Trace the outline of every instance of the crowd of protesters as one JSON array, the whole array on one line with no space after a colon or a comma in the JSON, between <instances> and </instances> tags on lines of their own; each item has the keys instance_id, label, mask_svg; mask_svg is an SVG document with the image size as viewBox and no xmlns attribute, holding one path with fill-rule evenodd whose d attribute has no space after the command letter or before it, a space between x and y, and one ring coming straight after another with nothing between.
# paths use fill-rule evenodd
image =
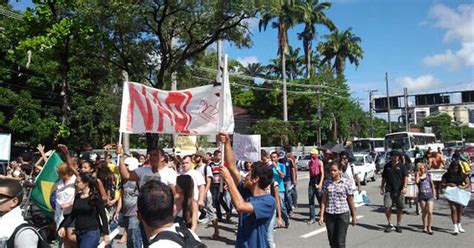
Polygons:
<instances>
[{"instance_id":1,"label":"crowd of protesters","mask_svg":"<svg viewBox=\"0 0 474 248\"><path fill-rule=\"evenodd\" d=\"M298 206L296 162L288 147L269 153L261 150L261 161L235 161L229 135L220 133L219 138L225 149L208 153L198 150L194 154L181 157L168 154L159 148L151 148L146 155L135 153L126 154L119 144L114 150L110 145L106 146L103 158L96 154L86 153L78 157L73 157L65 145L57 145L64 162L57 167L59 179L54 188L55 215L53 229L64 247L95 247L101 242L112 247L114 240L109 238L110 231L120 226L124 228L121 238L114 242L131 247L165 247L204 246L196 234L199 224L209 224L214 230L211 239L220 239L219 222L232 222L233 209L238 213L236 247L276 247L273 235L274 228L289 228L292 215ZM348 225L357 223L354 193L362 191L358 177L349 161L350 153L344 151L336 153L327 148L322 155L319 150L310 150L308 194L309 204L309 224L326 224L330 247L345 247ZM32 247L43 238L32 228L23 228L24 220L19 207L23 200L23 189L19 182L31 180L41 171L41 166L52 153L43 151L45 147L40 144L37 148L41 156L35 165L31 165L31 158L24 155L9 166L6 178L1 178L0 189L1 222L16 218L14 225L0 229L0 242L8 243L12 247ZM452 186L466 188L470 186L470 170L464 162L462 154L453 153L447 166L437 153L428 151L415 159L415 182L418 186L418 198L422 213L423 232L433 234L432 228L434 199L439 191L427 169L449 168L440 182L441 187ZM381 191L388 225L384 232L402 232L401 223L410 168L404 154L393 149L382 173ZM465 232L461 224L462 205L449 201L451 216L454 226L453 234ZM396 226L392 224L391 214L393 205L397 210ZM117 154L116 164L112 160L112 152ZM320 210L316 215L316 199Z\"/></svg>"}]
</instances>

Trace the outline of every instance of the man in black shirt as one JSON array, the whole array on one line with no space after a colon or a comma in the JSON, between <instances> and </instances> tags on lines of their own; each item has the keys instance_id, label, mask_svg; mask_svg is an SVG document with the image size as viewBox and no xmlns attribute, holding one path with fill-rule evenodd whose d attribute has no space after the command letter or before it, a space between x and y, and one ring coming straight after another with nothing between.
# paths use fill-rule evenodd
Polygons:
<instances>
[{"instance_id":1,"label":"man in black shirt","mask_svg":"<svg viewBox=\"0 0 474 248\"><path fill-rule=\"evenodd\" d=\"M404 195L407 189L408 173L405 165L400 162L402 154L399 151L393 150L390 153L390 162L385 165L382 175L381 194L384 195L384 201L385 213L388 223L388 225L384 232L390 232L395 229L399 234L403 231L400 227L400 224L403 212L404 204ZM391 209L392 205L396 205L397 211L397 224L395 228L391 223Z\"/></svg>"}]
</instances>

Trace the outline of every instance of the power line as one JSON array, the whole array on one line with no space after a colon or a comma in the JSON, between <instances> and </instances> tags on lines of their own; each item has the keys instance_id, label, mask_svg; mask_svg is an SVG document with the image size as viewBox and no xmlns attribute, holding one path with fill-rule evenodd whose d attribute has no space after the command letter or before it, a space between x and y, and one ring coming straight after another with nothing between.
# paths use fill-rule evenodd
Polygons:
<instances>
[{"instance_id":1,"label":"power line","mask_svg":"<svg viewBox=\"0 0 474 248\"><path fill-rule=\"evenodd\" d=\"M287 83L288 86L300 87L309 88L321 88L332 89L330 90L345 92L345 90L340 88L323 85L311 85L303 84L291 83ZM268 82L275 83L283 84L283 82L279 80L271 79L260 77L254 77L240 74L236 73L229 73L230 76L238 77L239 78L253 81L257 79L262 79ZM217 70L215 69L200 67L196 68L196 69L210 72L217 73Z\"/></svg>"},{"instance_id":2,"label":"power line","mask_svg":"<svg viewBox=\"0 0 474 248\"><path fill-rule=\"evenodd\" d=\"M18 20L23 21L23 16L19 14L8 10L4 8L0 7L0 15L1 15Z\"/></svg>"},{"instance_id":3,"label":"power line","mask_svg":"<svg viewBox=\"0 0 474 248\"><path fill-rule=\"evenodd\" d=\"M11 69L3 67L0 67L0 69L3 69L12 72L16 73L30 77L40 79L45 81L49 81L46 78L33 75L26 73ZM107 94L101 93L83 88L75 86L68 85L68 87L69 87L80 90L85 91L91 93L95 93L93 94L105 96L109 94Z\"/></svg>"},{"instance_id":4,"label":"power line","mask_svg":"<svg viewBox=\"0 0 474 248\"><path fill-rule=\"evenodd\" d=\"M277 92L282 93L282 90L278 89L261 87L245 85L237 83L230 83L231 85L235 87L252 89L258 91ZM287 91L287 92L292 94L307 95L316 95L319 93L314 91ZM344 97L340 96L323 92L319 92L322 95L338 98L343 99L347 99ZM214 82L214 81L210 79L197 76L191 76L194 78L202 80L209 82Z\"/></svg>"}]
</instances>

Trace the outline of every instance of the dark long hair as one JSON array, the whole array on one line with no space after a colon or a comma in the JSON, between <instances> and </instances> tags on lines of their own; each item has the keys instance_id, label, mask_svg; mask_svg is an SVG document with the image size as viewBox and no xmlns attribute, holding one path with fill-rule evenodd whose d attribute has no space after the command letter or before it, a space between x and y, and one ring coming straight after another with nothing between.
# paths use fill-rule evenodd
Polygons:
<instances>
[{"instance_id":1,"label":"dark long hair","mask_svg":"<svg viewBox=\"0 0 474 248\"><path fill-rule=\"evenodd\" d=\"M192 177L189 175L178 175L176 184L182 189L183 193L183 201L182 205L183 217L185 221L186 224L190 223L192 218L192 204L194 193L194 185Z\"/></svg>"},{"instance_id":2,"label":"dark long hair","mask_svg":"<svg viewBox=\"0 0 474 248\"><path fill-rule=\"evenodd\" d=\"M97 202L99 199L101 200L100 194L98 189L97 180L92 174L93 173L80 173L79 176L78 181L79 179L82 183L87 184L90 190L89 195L89 202L90 206L96 207L97 206Z\"/></svg>"}]
</instances>

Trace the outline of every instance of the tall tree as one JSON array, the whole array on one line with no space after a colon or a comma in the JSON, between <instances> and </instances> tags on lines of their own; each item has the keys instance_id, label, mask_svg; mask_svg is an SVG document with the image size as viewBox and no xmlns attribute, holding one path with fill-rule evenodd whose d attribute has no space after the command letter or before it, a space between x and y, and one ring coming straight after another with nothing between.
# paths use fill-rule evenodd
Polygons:
<instances>
[{"instance_id":1,"label":"tall tree","mask_svg":"<svg viewBox=\"0 0 474 248\"><path fill-rule=\"evenodd\" d=\"M287 54L285 55L286 59L286 77L293 80L303 75L303 71L302 66L304 58L302 58L298 53L302 50L299 48L293 49L293 46L288 46ZM281 60L276 59L272 59L267 67L267 71L268 75L271 75L281 77L282 69L281 71L282 65Z\"/></svg>"},{"instance_id":2,"label":"tall tree","mask_svg":"<svg viewBox=\"0 0 474 248\"><path fill-rule=\"evenodd\" d=\"M246 75L253 77L259 77L263 75L266 68L259 63L251 63L244 67L243 69L243 73Z\"/></svg>"},{"instance_id":3,"label":"tall tree","mask_svg":"<svg viewBox=\"0 0 474 248\"><path fill-rule=\"evenodd\" d=\"M337 75L343 75L345 68L345 62L347 58L351 64L355 64L358 68L361 59L363 58L363 50L360 44L362 39L351 32L351 28L350 28L340 33L338 30L333 31L330 35L325 35L326 41L318 45L318 51L322 54L323 58L322 63L330 62L334 59L333 67L336 71Z\"/></svg>"},{"instance_id":4,"label":"tall tree","mask_svg":"<svg viewBox=\"0 0 474 248\"><path fill-rule=\"evenodd\" d=\"M277 3L274 8L270 8L267 12L264 12L261 19L259 23L259 31L265 30L270 22L272 27L278 30L278 60L281 60L281 76L284 82L283 87L283 103L284 109L283 118L286 122L288 116L287 115L287 106L286 83L286 55L288 43L288 36L287 32L289 28L291 28L296 25L298 20L298 16L302 13L302 8L295 4L295 1L291 0L278 0L279 4ZM272 20L276 19L276 21Z\"/></svg>"},{"instance_id":5,"label":"tall tree","mask_svg":"<svg viewBox=\"0 0 474 248\"><path fill-rule=\"evenodd\" d=\"M303 32L298 33L298 39L303 41L304 56L304 60L306 68L306 77L309 78L311 77L313 68L312 63L312 41L316 39L317 34L316 29L316 25L320 24L327 27L330 31L334 31L336 27L332 21L327 17L324 11L329 9L332 4L328 2L319 3L319 0L304 0L301 4L304 9L304 14L301 21L305 26Z\"/></svg>"}]
</instances>

